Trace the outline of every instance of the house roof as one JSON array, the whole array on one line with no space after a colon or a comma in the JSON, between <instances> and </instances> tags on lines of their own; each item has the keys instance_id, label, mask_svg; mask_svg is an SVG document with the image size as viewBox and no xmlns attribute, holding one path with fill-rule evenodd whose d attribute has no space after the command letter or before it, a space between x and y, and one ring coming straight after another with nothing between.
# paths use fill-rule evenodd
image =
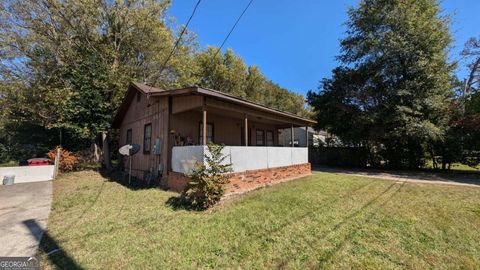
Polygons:
<instances>
[{"instance_id":1,"label":"house roof","mask_svg":"<svg viewBox=\"0 0 480 270\"><path fill-rule=\"evenodd\" d=\"M128 107L135 96L135 92L139 91L152 97L189 95L199 95L216 98L223 101L240 105L253 109L266 112L304 122L307 124L312 124L317 123L310 119L304 118L291 113L272 108L253 102L242 99L216 90L195 86L169 90L165 90L153 87L145 84L132 82L129 87L114 119L113 126L118 128L120 125L123 118L127 111Z\"/></svg>"}]
</instances>

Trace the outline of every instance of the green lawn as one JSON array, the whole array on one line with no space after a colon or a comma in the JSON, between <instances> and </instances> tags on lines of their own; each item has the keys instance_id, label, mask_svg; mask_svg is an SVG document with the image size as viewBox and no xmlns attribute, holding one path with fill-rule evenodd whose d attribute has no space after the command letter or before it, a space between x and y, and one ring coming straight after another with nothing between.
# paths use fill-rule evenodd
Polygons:
<instances>
[{"instance_id":1,"label":"green lawn","mask_svg":"<svg viewBox=\"0 0 480 270\"><path fill-rule=\"evenodd\" d=\"M454 171L467 172L480 172L480 167L476 167L476 168L460 163L453 163L451 166L451 171L456 172ZM432 160L428 160L426 163L426 169L433 169L433 164ZM441 163L439 166L441 167Z\"/></svg>"},{"instance_id":2,"label":"green lawn","mask_svg":"<svg viewBox=\"0 0 480 270\"><path fill-rule=\"evenodd\" d=\"M267 188L224 202L219 206L206 212L196 212L174 209L166 201L177 194L156 189L132 190L112 181L108 181L95 172L79 172L66 175L54 181L54 201L47 232L42 242L40 256L44 267L114 269L125 268L129 269L238 268L248 269L255 268L373 268L377 269L406 268L422 269L433 268L480 269L480 187L467 187L404 183L325 173L316 173L312 176ZM60 250L48 256L44 254L56 247Z\"/></svg>"}]
</instances>

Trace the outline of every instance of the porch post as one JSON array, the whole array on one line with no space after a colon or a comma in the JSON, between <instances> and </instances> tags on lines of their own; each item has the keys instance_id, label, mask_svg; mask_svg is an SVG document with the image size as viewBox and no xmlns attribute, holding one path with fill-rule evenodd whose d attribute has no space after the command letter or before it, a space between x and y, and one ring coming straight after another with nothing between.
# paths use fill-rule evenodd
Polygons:
<instances>
[{"instance_id":1,"label":"porch post","mask_svg":"<svg viewBox=\"0 0 480 270\"><path fill-rule=\"evenodd\" d=\"M203 100L202 111L203 115L202 120L202 145L206 145L207 143L207 119L206 102L206 97L204 97Z\"/></svg>"},{"instance_id":2,"label":"porch post","mask_svg":"<svg viewBox=\"0 0 480 270\"><path fill-rule=\"evenodd\" d=\"M306 141L306 146L308 149L309 140L308 142L309 137L308 132L308 126L305 126L306 133L305 137Z\"/></svg>"},{"instance_id":3,"label":"porch post","mask_svg":"<svg viewBox=\"0 0 480 270\"><path fill-rule=\"evenodd\" d=\"M245 142L245 146L248 146L248 140L249 142L248 133L248 119L247 114L245 114L244 119L244 134Z\"/></svg>"},{"instance_id":4,"label":"porch post","mask_svg":"<svg viewBox=\"0 0 480 270\"><path fill-rule=\"evenodd\" d=\"M291 126L291 147L294 147L294 128L292 123Z\"/></svg>"}]
</instances>

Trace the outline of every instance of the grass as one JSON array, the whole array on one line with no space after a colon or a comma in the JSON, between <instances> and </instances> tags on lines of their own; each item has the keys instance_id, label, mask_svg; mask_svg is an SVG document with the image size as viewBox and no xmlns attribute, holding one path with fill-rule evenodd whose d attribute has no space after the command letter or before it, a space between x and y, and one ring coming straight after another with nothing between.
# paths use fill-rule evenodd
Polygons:
<instances>
[{"instance_id":1,"label":"grass","mask_svg":"<svg viewBox=\"0 0 480 270\"><path fill-rule=\"evenodd\" d=\"M7 161L9 162L0 163L0 167L11 167L18 166L19 163L15 161Z\"/></svg>"},{"instance_id":2,"label":"grass","mask_svg":"<svg viewBox=\"0 0 480 270\"><path fill-rule=\"evenodd\" d=\"M451 166L451 171L456 172L454 171L467 172L480 172L480 167L471 167L467 165L460 163L453 163ZM433 169L433 161L431 160L427 160L426 164L426 168L429 169ZM441 164L438 165L441 167Z\"/></svg>"},{"instance_id":3,"label":"grass","mask_svg":"<svg viewBox=\"0 0 480 270\"><path fill-rule=\"evenodd\" d=\"M195 212L172 208L166 201L177 194L156 189L132 190L115 182L109 181L95 171L67 174L54 181L54 200L47 230L41 245L40 258L44 268L125 268L129 269L258 268L386 269L399 268L423 269L430 268L479 269L480 263L480 187L473 187L404 183L328 173L316 173L309 177L259 190L232 200L225 201L213 209L205 212ZM45 255L58 247L59 251Z\"/></svg>"}]
</instances>

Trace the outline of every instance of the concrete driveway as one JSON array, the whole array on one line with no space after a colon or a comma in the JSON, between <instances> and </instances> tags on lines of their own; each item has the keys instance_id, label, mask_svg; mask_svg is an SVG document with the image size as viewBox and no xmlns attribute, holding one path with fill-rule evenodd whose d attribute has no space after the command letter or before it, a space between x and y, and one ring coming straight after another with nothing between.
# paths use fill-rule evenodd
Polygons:
<instances>
[{"instance_id":1,"label":"concrete driveway","mask_svg":"<svg viewBox=\"0 0 480 270\"><path fill-rule=\"evenodd\" d=\"M39 242L46 227L47 221L50 211L52 199L52 181L45 181L43 182L21 183L13 185L7 186L0 185L0 256L31 256L35 255Z\"/></svg>"}]
</instances>

